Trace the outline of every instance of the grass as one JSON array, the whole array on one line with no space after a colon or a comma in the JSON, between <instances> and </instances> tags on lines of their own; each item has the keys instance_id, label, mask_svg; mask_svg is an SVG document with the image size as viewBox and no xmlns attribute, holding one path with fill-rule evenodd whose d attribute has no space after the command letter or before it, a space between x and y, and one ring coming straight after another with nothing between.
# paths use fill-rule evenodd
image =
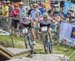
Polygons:
<instances>
[{"instance_id":1,"label":"grass","mask_svg":"<svg viewBox=\"0 0 75 61\"><path fill-rule=\"evenodd\" d=\"M65 56L68 56L68 57L71 56L69 61L75 61L75 53L72 55L72 54L75 51L74 48L68 47L68 46L64 46L64 45L63 46L57 45L53 47L58 51L59 51L58 54L64 54ZM71 55L72 55L72 56Z\"/></svg>"},{"instance_id":2,"label":"grass","mask_svg":"<svg viewBox=\"0 0 75 61\"><path fill-rule=\"evenodd\" d=\"M64 54L64 55L69 57L74 51L74 49L70 47L62 45L57 45L53 46L54 50L55 50L59 52L53 52L56 54ZM14 43L15 47L18 48L25 48L24 43L24 42L23 38L19 37L12 36ZM12 45L11 38L8 36L0 36L0 42L3 42L5 44L10 45L8 46ZM70 61L75 61L75 52L71 58L70 56ZM37 53L41 53L41 54L45 52L41 49L39 49L38 48ZM42 41L38 41L36 42L40 44L41 42Z\"/></svg>"},{"instance_id":3,"label":"grass","mask_svg":"<svg viewBox=\"0 0 75 61\"><path fill-rule=\"evenodd\" d=\"M21 48L24 47L24 42L23 38L14 36L0 36L0 43L1 43L6 46L11 47L12 45L12 40L14 42L14 46L17 48ZM22 44L21 45L21 43L22 43Z\"/></svg>"}]
</instances>

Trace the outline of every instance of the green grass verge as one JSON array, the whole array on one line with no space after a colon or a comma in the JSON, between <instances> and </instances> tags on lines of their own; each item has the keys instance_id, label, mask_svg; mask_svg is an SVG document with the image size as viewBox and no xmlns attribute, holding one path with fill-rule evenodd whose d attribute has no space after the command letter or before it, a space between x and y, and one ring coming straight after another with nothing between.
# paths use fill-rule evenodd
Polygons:
<instances>
[{"instance_id":1,"label":"green grass verge","mask_svg":"<svg viewBox=\"0 0 75 61\"><path fill-rule=\"evenodd\" d=\"M64 46L59 45L55 45L57 46L54 46L55 50L59 51L56 53L60 54L64 54L64 55L69 57L71 55L73 56L71 56L69 61L75 61L75 53L72 55L72 54L75 50L74 48L66 46L62 45Z\"/></svg>"},{"instance_id":2,"label":"green grass verge","mask_svg":"<svg viewBox=\"0 0 75 61\"><path fill-rule=\"evenodd\" d=\"M62 46L64 45L60 46L62 45L57 45L53 46L54 50L58 51L53 53L58 54L63 54L67 56L69 56L73 53L74 49L70 47L66 46ZM14 36L12 36L14 43L15 47L18 48L25 48L24 43L24 42L23 38ZM11 44L12 46L12 42L10 36L0 36L0 43L4 42L3 43L10 46ZM75 61L75 52L72 57L71 56L70 61ZM43 50L39 49L35 52L40 53L42 53L40 54L44 53L44 50L42 49ZM38 44L43 43L41 41L37 41Z\"/></svg>"},{"instance_id":3,"label":"green grass verge","mask_svg":"<svg viewBox=\"0 0 75 61\"><path fill-rule=\"evenodd\" d=\"M24 42L23 38L14 36L0 36L0 43L4 45L4 46L8 46L11 47L12 45L12 40L14 42L14 46L17 48L21 48L25 45L23 44Z\"/></svg>"}]
</instances>

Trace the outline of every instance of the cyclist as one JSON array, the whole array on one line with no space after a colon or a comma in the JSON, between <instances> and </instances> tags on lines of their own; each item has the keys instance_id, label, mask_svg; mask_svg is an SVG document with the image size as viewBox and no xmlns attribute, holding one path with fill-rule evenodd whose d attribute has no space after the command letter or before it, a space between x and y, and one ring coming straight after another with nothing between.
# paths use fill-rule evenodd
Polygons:
<instances>
[{"instance_id":1,"label":"cyclist","mask_svg":"<svg viewBox=\"0 0 75 61\"><path fill-rule=\"evenodd\" d=\"M34 18L30 16L28 17L27 18L25 7L24 9L24 5L21 1L20 8L21 8L20 11L20 18L21 16L20 23L21 27L27 27L31 28L33 25L33 19L31 18ZM32 44L35 44L35 36L34 29L31 29L31 32L33 40Z\"/></svg>"},{"instance_id":2,"label":"cyclist","mask_svg":"<svg viewBox=\"0 0 75 61\"><path fill-rule=\"evenodd\" d=\"M36 13L39 12L41 14L40 10L38 8L38 4L34 3L33 5L33 9L30 14L32 14L29 16L31 16L34 21L36 18Z\"/></svg>"},{"instance_id":3,"label":"cyclist","mask_svg":"<svg viewBox=\"0 0 75 61\"><path fill-rule=\"evenodd\" d=\"M46 26L48 30L48 34L50 38L51 42L52 40L51 30L50 26L51 20L46 12L45 14L44 12L43 19L40 23L41 33L42 31L42 27Z\"/></svg>"},{"instance_id":4,"label":"cyclist","mask_svg":"<svg viewBox=\"0 0 75 61\"><path fill-rule=\"evenodd\" d=\"M52 53L52 39L51 30L50 23L51 25L51 20L46 12L43 17L43 19L40 23L41 34L44 47L45 52L47 53L49 53L47 52Z\"/></svg>"},{"instance_id":5,"label":"cyclist","mask_svg":"<svg viewBox=\"0 0 75 61\"><path fill-rule=\"evenodd\" d=\"M36 38L35 28L37 23L36 22L37 14L36 16L37 13L41 15L41 13L39 9L38 8L38 4L34 3L33 6L33 10L31 11L31 15L30 15L32 19L31 23L32 23L33 28L32 29L33 40L33 44L36 44L36 41L35 41L37 37Z\"/></svg>"}]
</instances>

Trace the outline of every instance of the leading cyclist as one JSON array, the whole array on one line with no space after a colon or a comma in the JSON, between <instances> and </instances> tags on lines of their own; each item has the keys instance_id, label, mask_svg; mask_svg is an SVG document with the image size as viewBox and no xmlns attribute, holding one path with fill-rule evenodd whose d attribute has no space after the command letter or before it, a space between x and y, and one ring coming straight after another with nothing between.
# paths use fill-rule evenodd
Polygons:
<instances>
[{"instance_id":1,"label":"leading cyclist","mask_svg":"<svg viewBox=\"0 0 75 61\"><path fill-rule=\"evenodd\" d=\"M50 19L47 13L46 12L43 16L43 19L40 23L40 27L41 29L44 25L45 26L47 27L49 36L51 41L52 41L51 28L50 29L51 17ZM41 30L42 33L42 29Z\"/></svg>"},{"instance_id":2,"label":"leading cyclist","mask_svg":"<svg viewBox=\"0 0 75 61\"><path fill-rule=\"evenodd\" d=\"M52 41L51 30L50 26L51 20L46 12L43 17L43 19L40 23L40 27L42 35L42 39L44 47L45 52L47 53L49 53L47 52L52 53Z\"/></svg>"}]
</instances>

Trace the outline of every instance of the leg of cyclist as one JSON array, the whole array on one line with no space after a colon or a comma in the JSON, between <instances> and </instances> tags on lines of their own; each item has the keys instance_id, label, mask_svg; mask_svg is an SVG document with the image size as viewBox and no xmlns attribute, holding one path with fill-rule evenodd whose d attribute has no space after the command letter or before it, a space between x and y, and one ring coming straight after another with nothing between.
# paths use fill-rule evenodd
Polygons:
<instances>
[{"instance_id":1,"label":"leg of cyclist","mask_svg":"<svg viewBox=\"0 0 75 61\"><path fill-rule=\"evenodd\" d=\"M35 30L36 29L32 28L31 32L32 33L33 43L31 44L36 44L36 35ZM33 27L35 26L35 22L33 21L32 20L31 25Z\"/></svg>"},{"instance_id":2,"label":"leg of cyclist","mask_svg":"<svg viewBox=\"0 0 75 61\"><path fill-rule=\"evenodd\" d=\"M34 24L35 28L34 30L35 30L36 39L39 39L38 28L38 21L35 21L35 26Z\"/></svg>"},{"instance_id":3,"label":"leg of cyclist","mask_svg":"<svg viewBox=\"0 0 75 61\"><path fill-rule=\"evenodd\" d=\"M51 29L50 27L48 30L49 37L51 41L52 42L53 42L52 38Z\"/></svg>"}]
</instances>

